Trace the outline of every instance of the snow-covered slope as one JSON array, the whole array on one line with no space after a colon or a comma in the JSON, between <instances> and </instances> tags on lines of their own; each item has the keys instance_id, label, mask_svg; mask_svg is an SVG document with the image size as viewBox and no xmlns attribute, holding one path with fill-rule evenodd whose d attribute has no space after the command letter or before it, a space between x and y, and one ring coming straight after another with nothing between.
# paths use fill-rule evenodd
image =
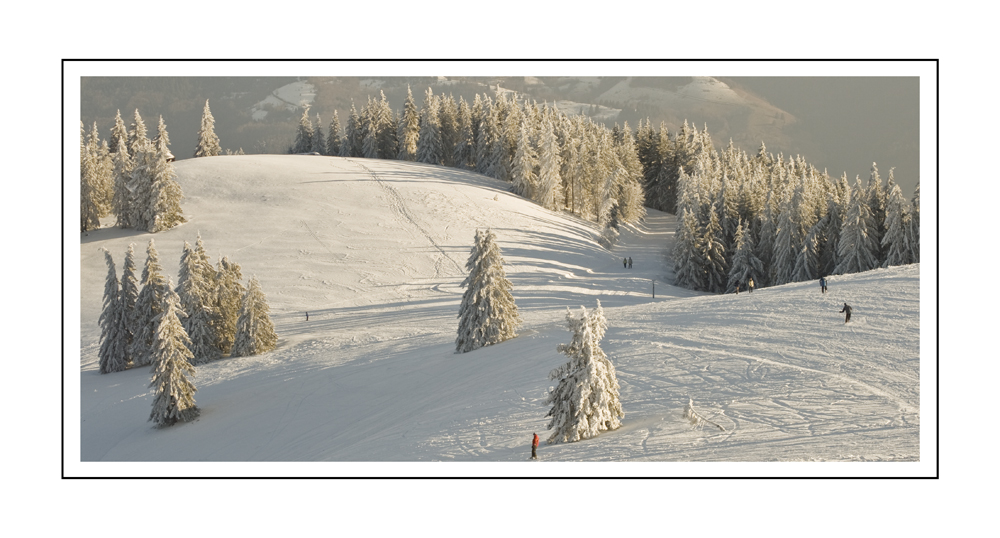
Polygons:
<instances>
[{"instance_id":1,"label":"snow-covered slope","mask_svg":"<svg viewBox=\"0 0 1000 538\"><path fill-rule=\"evenodd\" d=\"M534 476L599 475L912 475L927 469L920 464L919 265L833 278L825 296L814 283L801 283L736 295L714 296L673 288L664 253L672 241L674 217L653 211L641 226L626 229L613 253L598 247L593 225L513 196L501 182L454 169L393 161L278 155L201 158L176 162L188 223L156 236L106 228L81 237L80 394L66 399L80 402L79 457L84 462L217 462L207 467L182 463L146 466L68 463L67 474L302 475ZM109 248L119 265L128 243L135 242L139 268L151 236L166 270L175 281L183 241L194 242L199 231L210 256L227 255L262 283L280 339L278 349L260 356L220 360L198 368L196 400L203 413L197 421L157 430L147 420L152 400L146 368L101 376L97 371L98 325L106 270L100 247ZM588 441L539 448L543 461L605 462L658 462L879 461L892 463L850 467L695 467L680 465L583 466L495 465L527 459L532 431L546 439L548 372L565 361L555 347L570 340L564 322L566 307L593 306L599 298L610 322L603 346L617 369L625 415L622 428ZM517 339L461 355L453 351L464 266L477 227L493 227L525 322ZM681 416L690 397L697 411L720 426L694 427ZM278 467L261 462L352 462L348 464ZM477 461L474 465L390 464L385 462ZM856 309L849 325L838 312L845 301ZM625 256L633 257L633 270L621 266ZM77 425L67 419L70 440ZM218 462L253 462L232 467Z\"/></svg>"}]
</instances>

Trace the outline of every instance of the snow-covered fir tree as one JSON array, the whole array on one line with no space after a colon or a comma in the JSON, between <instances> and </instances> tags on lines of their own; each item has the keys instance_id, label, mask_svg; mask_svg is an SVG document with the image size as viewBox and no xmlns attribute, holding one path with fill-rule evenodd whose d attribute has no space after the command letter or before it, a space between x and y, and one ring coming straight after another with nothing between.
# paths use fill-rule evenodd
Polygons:
<instances>
[{"instance_id":1,"label":"snow-covered fir tree","mask_svg":"<svg viewBox=\"0 0 1000 538\"><path fill-rule=\"evenodd\" d=\"M328 133L327 142L326 155L335 156L339 156L341 149L341 128L338 115L335 109L333 113L333 118L330 124Z\"/></svg>"},{"instance_id":2,"label":"snow-covered fir tree","mask_svg":"<svg viewBox=\"0 0 1000 538\"><path fill-rule=\"evenodd\" d=\"M177 225L186 222L179 202L183 197L183 193L176 180L177 176L172 163L168 160L170 153L164 139L155 146L149 145L145 152L145 173L149 183L149 194L145 201L145 209L143 222L147 231L154 233L172 228Z\"/></svg>"},{"instance_id":3,"label":"snow-covered fir tree","mask_svg":"<svg viewBox=\"0 0 1000 538\"><path fill-rule=\"evenodd\" d=\"M552 406L547 416L552 417L546 429L554 430L547 443L570 442L593 438L603 431L614 430L621 426L621 419L624 415L619 396L619 387L614 366L600 347L600 343L608 326L599 300L595 309L589 313L584 306L580 317L574 317L567 307L567 325L573 336L570 344L560 344L556 349L571 359L562 366L551 371L549 375L550 380L558 380L557 386L547 395L546 404Z\"/></svg>"},{"instance_id":4,"label":"snow-covered fir tree","mask_svg":"<svg viewBox=\"0 0 1000 538\"><path fill-rule=\"evenodd\" d=\"M539 163L538 187L536 201L544 207L551 210L557 210L561 208L561 202L563 198L562 187L562 179L560 175L561 163L559 143L556 136L554 127L551 121L545 120L542 129Z\"/></svg>"},{"instance_id":5,"label":"snow-covered fir tree","mask_svg":"<svg viewBox=\"0 0 1000 538\"><path fill-rule=\"evenodd\" d=\"M162 269L154 243L151 238L147 247L147 257L141 277L142 288L137 297L135 309L135 321L131 352L134 365L143 366L150 364L152 359L151 353L153 340L156 329L156 319L162 312L165 297L170 290Z\"/></svg>"},{"instance_id":6,"label":"snow-covered fir tree","mask_svg":"<svg viewBox=\"0 0 1000 538\"><path fill-rule=\"evenodd\" d=\"M749 231L750 227L748 223L741 222L737 229L735 236L735 249L729 273L726 292L730 293L736 290L738 285L740 289L745 290L751 277L756 282L761 281L761 276L764 272L763 263L754 255L753 239Z\"/></svg>"},{"instance_id":7,"label":"snow-covered fir tree","mask_svg":"<svg viewBox=\"0 0 1000 538\"><path fill-rule=\"evenodd\" d=\"M235 337L231 355L235 357L248 356L264 353L275 348L277 344L277 336L272 322L269 315L269 307L264 294L256 277L252 277L247 290L242 299L237 321Z\"/></svg>"},{"instance_id":8,"label":"snow-covered fir tree","mask_svg":"<svg viewBox=\"0 0 1000 538\"><path fill-rule=\"evenodd\" d=\"M456 349L460 354L516 337L516 331L522 322L512 294L512 285L507 278L503 265L504 261L494 233L489 229L485 231L476 230L475 242L466 264L469 274L462 284L465 289L458 314L459 320L458 335L456 339Z\"/></svg>"},{"instance_id":9,"label":"snow-covered fir tree","mask_svg":"<svg viewBox=\"0 0 1000 538\"><path fill-rule=\"evenodd\" d=\"M457 131L453 159L454 166L464 169L471 170L475 168L475 135L473 130L472 113L466 101L460 96L456 121Z\"/></svg>"},{"instance_id":10,"label":"snow-covered fir tree","mask_svg":"<svg viewBox=\"0 0 1000 538\"><path fill-rule=\"evenodd\" d=\"M704 276L706 280L705 284L708 291L719 293L724 292L727 287L729 276L729 265L726 258L725 247L722 240L722 228L718 218L718 214L713 205L709 212L709 222L705 228L701 245L703 249L702 259L706 262Z\"/></svg>"},{"instance_id":11,"label":"snow-covered fir tree","mask_svg":"<svg viewBox=\"0 0 1000 538\"><path fill-rule=\"evenodd\" d=\"M102 374L121 371L129 368L127 319L120 298L120 287L113 258L107 249L102 249L108 266L108 272L104 294L104 305L99 321L101 328L100 347L98 352L99 364L99 370Z\"/></svg>"},{"instance_id":12,"label":"snow-covered fir tree","mask_svg":"<svg viewBox=\"0 0 1000 538\"><path fill-rule=\"evenodd\" d=\"M699 290L706 290L705 268L706 262L703 257L704 250L702 244L703 237L699 230L697 218L688 208L683 207L675 237L675 243L673 251L673 256L675 276L675 285L688 289Z\"/></svg>"},{"instance_id":13,"label":"snow-covered fir tree","mask_svg":"<svg viewBox=\"0 0 1000 538\"><path fill-rule=\"evenodd\" d=\"M153 147L161 147L165 148L165 155L168 162L173 161L175 157L169 150L169 135L167 131L165 123L161 114L158 121L157 134L151 141Z\"/></svg>"},{"instance_id":14,"label":"snow-covered fir tree","mask_svg":"<svg viewBox=\"0 0 1000 538\"><path fill-rule=\"evenodd\" d=\"M214 125L215 121L209 107L209 100L206 100L201 121L201 125L198 134L198 140L194 154L194 157L199 157L218 156L221 152L220 140L214 131Z\"/></svg>"},{"instance_id":15,"label":"snow-covered fir tree","mask_svg":"<svg viewBox=\"0 0 1000 538\"><path fill-rule=\"evenodd\" d=\"M310 151L323 155L327 149L327 143L321 127L321 116L317 113L313 134L311 141L311 146Z\"/></svg>"},{"instance_id":16,"label":"snow-covered fir tree","mask_svg":"<svg viewBox=\"0 0 1000 538\"><path fill-rule=\"evenodd\" d=\"M113 155L117 153L122 145L126 146L126 150L127 152L128 130L121 116L120 109L116 111L116 115L109 139L109 153Z\"/></svg>"},{"instance_id":17,"label":"snow-covered fir tree","mask_svg":"<svg viewBox=\"0 0 1000 538\"><path fill-rule=\"evenodd\" d=\"M309 107L304 107L299 123L295 139L289 153L295 154L306 153L312 151L314 131L312 123L309 117Z\"/></svg>"},{"instance_id":18,"label":"snow-covered fir tree","mask_svg":"<svg viewBox=\"0 0 1000 538\"><path fill-rule=\"evenodd\" d=\"M204 364L219 357L219 350L217 346L218 338L213 321L215 298L215 281L214 268L185 240L180 264L176 292L179 298L181 308L185 314L182 323L190 341L189 348L192 354L192 365ZM197 240L201 242L200 233Z\"/></svg>"},{"instance_id":19,"label":"snow-covered fir tree","mask_svg":"<svg viewBox=\"0 0 1000 538\"><path fill-rule=\"evenodd\" d=\"M200 414L194 399L194 395L197 390L189 378L195 376L195 370L190 361L193 356L189 348L190 341L179 319L183 315L177 295L171 289L173 284L168 279L167 286L168 292L164 298L162 312L155 320L156 327L150 351L153 373L149 387L154 389L152 408L149 419L158 427L170 426L179 421L191 421Z\"/></svg>"},{"instance_id":20,"label":"snow-covered fir tree","mask_svg":"<svg viewBox=\"0 0 1000 538\"><path fill-rule=\"evenodd\" d=\"M908 232L910 216L907 211L909 204L903 196L900 187L894 184L889 193L886 208L886 232L882 240L882 246L885 253L885 260L882 266L887 267L911 263L911 251L908 239Z\"/></svg>"},{"instance_id":21,"label":"snow-covered fir tree","mask_svg":"<svg viewBox=\"0 0 1000 538\"><path fill-rule=\"evenodd\" d=\"M235 338L237 322L242 299L247 290L242 283L242 275L240 266L227 257L223 257L219 262L216 272L216 299L218 347L221 353L226 354L231 352Z\"/></svg>"},{"instance_id":22,"label":"snow-covered fir tree","mask_svg":"<svg viewBox=\"0 0 1000 538\"><path fill-rule=\"evenodd\" d=\"M513 161L512 172L512 189L515 194L527 198L535 200L536 182L536 178L534 172L536 158L528 136L528 132L526 126L522 125L519 135Z\"/></svg>"},{"instance_id":23,"label":"snow-covered fir tree","mask_svg":"<svg viewBox=\"0 0 1000 538\"><path fill-rule=\"evenodd\" d=\"M128 139L128 148L130 157L135 158L137 154L147 146L150 142L147 137L147 129L139 113L138 109L135 109L133 121L129 128Z\"/></svg>"},{"instance_id":24,"label":"snow-covered fir tree","mask_svg":"<svg viewBox=\"0 0 1000 538\"><path fill-rule=\"evenodd\" d=\"M429 86L426 92L424 105L421 111L419 136L417 143L416 161L429 164L442 164L442 143L440 131L441 127L438 115L438 100L433 94Z\"/></svg>"},{"instance_id":25,"label":"snow-covered fir tree","mask_svg":"<svg viewBox=\"0 0 1000 538\"><path fill-rule=\"evenodd\" d=\"M851 193L841 233L838 249L839 261L834 273L839 274L855 273L870 270L878 267L878 246L871 231L875 225L865 194L865 188L861 185L860 178L857 178L855 187Z\"/></svg>"},{"instance_id":26,"label":"snow-covered fir tree","mask_svg":"<svg viewBox=\"0 0 1000 538\"><path fill-rule=\"evenodd\" d=\"M135 226L132 220L134 213L134 196L129 187L131 181L132 163L128 153L126 139L120 137L116 146L116 151L113 155L113 171L114 195L112 203L112 210L116 217L116 225L121 228L131 228Z\"/></svg>"},{"instance_id":27,"label":"snow-covered fir tree","mask_svg":"<svg viewBox=\"0 0 1000 538\"><path fill-rule=\"evenodd\" d=\"M139 314L136 308L139 292L139 283L136 276L136 267L134 259L134 244L130 243L127 249L123 267L123 272L120 284L120 292L119 296L120 306L124 317L127 335L127 346L126 353L128 362L133 364L132 352L135 335L139 327Z\"/></svg>"},{"instance_id":28,"label":"snow-covered fir tree","mask_svg":"<svg viewBox=\"0 0 1000 538\"><path fill-rule=\"evenodd\" d=\"M83 123L81 122L81 203L81 233L100 228L100 205L99 168L98 155L89 144L85 142Z\"/></svg>"},{"instance_id":29,"label":"snow-covered fir tree","mask_svg":"<svg viewBox=\"0 0 1000 538\"><path fill-rule=\"evenodd\" d=\"M113 161L106 141L101 140L96 122L94 122L87 144L89 152L93 159L93 173L94 201L96 205L99 218L105 217L111 214L113 197Z\"/></svg>"},{"instance_id":30,"label":"snow-covered fir tree","mask_svg":"<svg viewBox=\"0 0 1000 538\"><path fill-rule=\"evenodd\" d=\"M404 109L399 124L399 131L398 135L399 143L398 160L415 161L417 153L417 142L419 138L420 126L420 117L419 110L413 97L411 89L408 84L407 89L407 96L404 103Z\"/></svg>"}]
</instances>

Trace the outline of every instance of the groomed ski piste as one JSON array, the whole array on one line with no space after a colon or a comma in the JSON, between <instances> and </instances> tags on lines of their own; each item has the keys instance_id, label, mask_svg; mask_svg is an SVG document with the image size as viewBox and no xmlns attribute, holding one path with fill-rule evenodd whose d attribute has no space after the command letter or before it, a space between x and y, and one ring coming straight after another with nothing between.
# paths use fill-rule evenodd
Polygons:
<instances>
[{"instance_id":1,"label":"groomed ski piste","mask_svg":"<svg viewBox=\"0 0 1000 538\"><path fill-rule=\"evenodd\" d=\"M599 245L597 226L567 213L550 211L510 193L507 184L471 172L416 163L318 156L254 155L186 159L175 163L187 223L156 235L106 226L80 237L80 367L66 355L67 476L935 476L935 461L921 455L936 434L921 430L921 398L933 397L933 354L920 359L920 265L830 277L827 295L812 281L725 295L706 294L674 287L669 253L675 227L675 216L650 210L643 222L623 228L619 243L610 252ZM241 266L245 281L256 275L266 295L279 339L277 350L257 356L221 359L196 368L198 420L156 430L148 420L153 395L148 367L101 375L98 371L99 319L107 270L101 248L111 251L120 273L127 245L134 242L137 271L141 273L148 241L153 238L166 274L176 283L183 242L194 243L199 233L214 264L224 254ZM593 308L599 299L609 322L602 346L616 368L624 414L623 427L583 442L548 444L546 393L556 384L547 375L567 360L555 347L570 340L565 309ZM515 339L460 355L454 350L465 267L476 229L494 230L524 323ZM688 403L710 423L692 424L683 414ZM529 462L532 432L540 435L539 462ZM850 324L839 311L845 302L855 309ZM67 291L67 315L73 315L72 293ZM632 257L633 269L623 268L622 258Z\"/></svg>"}]
</instances>

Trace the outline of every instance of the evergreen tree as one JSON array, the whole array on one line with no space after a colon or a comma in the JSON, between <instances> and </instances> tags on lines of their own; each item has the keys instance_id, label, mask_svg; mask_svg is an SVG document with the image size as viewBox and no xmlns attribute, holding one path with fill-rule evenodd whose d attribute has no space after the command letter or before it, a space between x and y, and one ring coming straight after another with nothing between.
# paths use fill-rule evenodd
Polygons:
<instances>
[{"instance_id":1,"label":"evergreen tree","mask_svg":"<svg viewBox=\"0 0 1000 538\"><path fill-rule=\"evenodd\" d=\"M416 105L409 85L407 87L407 95L404 105L404 109L399 128L400 132L399 137L399 147L398 160L415 161L417 154L417 148L420 131L420 115Z\"/></svg>"},{"instance_id":2,"label":"evergreen tree","mask_svg":"<svg viewBox=\"0 0 1000 538\"><path fill-rule=\"evenodd\" d=\"M237 321L234 342L231 355L235 357L256 355L267 352L275 348L277 344L277 336L272 322L269 315L269 307L264 294L257 279L253 277L250 281L247 290L242 299Z\"/></svg>"},{"instance_id":3,"label":"evergreen tree","mask_svg":"<svg viewBox=\"0 0 1000 538\"><path fill-rule=\"evenodd\" d=\"M910 217L906 211L909 205L903 196L901 190L898 185L893 185L888 198L886 210L886 233L882 240L883 251L887 254L882 267L886 267L911 263L911 251L908 241L908 222Z\"/></svg>"},{"instance_id":4,"label":"evergreen tree","mask_svg":"<svg viewBox=\"0 0 1000 538\"><path fill-rule=\"evenodd\" d=\"M135 212L133 206L135 202L133 193L128 189L131 182L132 163L128 153L126 139L120 137L115 145L116 151L113 156L114 197L112 203L112 211L117 216L116 225L121 228L131 228L135 226L132 220Z\"/></svg>"},{"instance_id":5,"label":"evergreen tree","mask_svg":"<svg viewBox=\"0 0 1000 538\"><path fill-rule=\"evenodd\" d=\"M99 361L99 370L102 374L126 370L129 366L128 351L128 341L127 322L120 298L120 289L113 258L108 250L102 248L108 267L108 273L104 295L104 306L99 321L101 328L101 345L98 353Z\"/></svg>"},{"instance_id":6,"label":"evergreen tree","mask_svg":"<svg viewBox=\"0 0 1000 538\"><path fill-rule=\"evenodd\" d=\"M135 159L137 154L148 146L150 142L147 137L147 130L137 108L134 114L133 123L130 125L128 137L128 148L130 157Z\"/></svg>"},{"instance_id":7,"label":"evergreen tree","mask_svg":"<svg viewBox=\"0 0 1000 538\"><path fill-rule=\"evenodd\" d=\"M512 189L514 193L525 198L531 199L535 199L536 182L536 178L534 174L535 156L528 137L526 126L522 125L518 139L516 151L514 155L512 170Z\"/></svg>"},{"instance_id":8,"label":"evergreen tree","mask_svg":"<svg viewBox=\"0 0 1000 538\"><path fill-rule=\"evenodd\" d=\"M458 112L457 107L453 96L439 98L438 119L440 127L441 153L441 164L445 166L454 166L454 162L453 157L458 138L458 127L457 118Z\"/></svg>"},{"instance_id":9,"label":"evergreen tree","mask_svg":"<svg viewBox=\"0 0 1000 538\"><path fill-rule=\"evenodd\" d=\"M117 154L121 146L124 146L127 153L128 130L124 123L119 110L117 110L116 115L109 139L109 153L113 155Z\"/></svg>"},{"instance_id":10,"label":"evergreen tree","mask_svg":"<svg viewBox=\"0 0 1000 538\"><path fill-rule=\"evenodd\" d=\"M741 289L746 289L747 284L751 278L756 282L760 281L764 271L763 264L754 253L753 242L749 229L749 223L741 223L737 228L735 239L735 248L726 291L728 293L735 291L738 285Z\"/></svg>"},{"instance_id":11,"label":"evergreen tree","mask_svg":"<svg viewBox=\"0 0 1000 538\"><path fill-rule=\"evenodd\" d=\"M675 278L675 285L688 289L699 290L706 290L705 270L706 262L703 257L702 236L699 232L697 218L687 207L682 207L677 229L673 255Z\"/></svg>"},{"instance_id":12,"label":"evergreen tree","mask_svg":"<svg viewBox=\"0 0 1000 538\"><path fill-rule=\"evenodd\" d=\"M458 114L456 119L457 137L454 152L454 166L469 170L475 169L475 135L473 129L472 114L466 101L460 96L458 110Z\"/></svg>"},{"instance_id":13,"label":"evergreen tree","mask_svg":"<svg viewBox=\"0 0 1000 538\"><path fill-rule=\"evenodd\" d=\"M216 273L216 307L218 324L217 328L218 346L221 353L226 354L231 352L235 338L237 322L243 296L247 292L242 283L241 267L236 263L231 261L226 256L220 260Z\"/></svg>"},{"instance_id":14,"label":"evergreen tree","mask_svg":"<svg viewBox=\"0 0 1000 538\"><path fill-rule=\"evenodd\" d=\"M155 390L151 413L149 419L158 427L169 426L179 421L191 421L199 415L199 410L195 404L194 395L196 389L188 378L194 376L195 370L190 361L193 356L190 350L190 340L179 320L183 313L179 305L179 299L175 293L170 290L173 282L167 281L167 294L164 298L162 312L155 320L156 327L150 353L153 367L153 375L149 386Z\"/></svg>"},{"instance_id":15,"label":"evergreen tree","mask_svg":"<svg viewBox=\"0 0 1000 538\"><path fill-rule=\"evenodd\" d=\"M701 257L705 262L705 269L706 287L707 291L719 293L724 292L728 284L729 270L729 265L726 259L725 248L722 242L722 228L713 205L709 215L709 222L705 229L701 245L704 250Z\"/></svg>"},{"instance_id":16,"label":"evergreen tree","mask_svg":"<svg viewBox=\"0 0 1000 538\"><path fill-rule=\"evenodd\" d=\"M560 170L561 166L559 145L552 122L545 119L542 130L541 145L539 159L538 193L536 199L544 207L551 210L561 209L563 196L562 191L562 180L560 176Z\"/></svg>"},{"instance_id":17,"label":"evergreen tree","mask_svg":"<svg viewBox=\"0 0 1000 538\"><path fill-rule=\"evenodd\" d=\"M177 176L172 163L168 161L169 151L164 140L155 147L148 147L145 157L147 164L145 170L149 183L149 195L146 199L145 216L143 222L147 231L154 233L172 228L181 223L186 222L179 202L183 197L183 193L176 180Z\"/></svg>"},{"instance_id":18,"label":"evergreen tree","mask_svg":"<svg viewBox=\"0 0 1000 538\"><path fill-rule=\"evenodd\" d=\"M296 154L307 153L312 151L313 144L314 130L308 113L309 111L308 107L304 107L302 115L300 119L296 137L292 147L290 153Z\"/></svg>"},{"instance_id":19,"label":"evergreen tree","mask_svg":"<svg viewBox=\"0 0 1000 538\"><path fill-rule=\"evenodd\" d=\"M201 125L198 134L198 142L194 153L194 157L218 156L221 152L221 148L218 136L214 133L214 126L215 120L211 113L209 106L209 100L206 100L201 121Z\"/></svg>"},{"instance_id":20,"label":"evergreen tree","mask_svg":"<svg viewBox=\"0 0 1000 538\"><path fill-rule=\"evenodd\" d=\"M111 215L113 195L113 163L106 141L101 140L96 122L94 122L88 143L88 148L93 160L93 187L94 199L99 219Z\"/></svg>"},{"instance_id":21,"label":"evergreen tree","mask_svg":"<svg viewBox=\"0 0 1000 538\"><path fill-rule=\"evenodd\" d=\"M596 437L601 431L618 429L624 416L619 396L619 385L614 367L601 348L600 343L607 329L607 323L599 300L596 309L589 313L583 306L581 316L577 319L567 308L567 324L573 335L570 344L560 344L556 349L570 358L563 366L550 371L549 380L558 380L557 387L546 397L546 404L553 405L547 416L552 417L546 429L554 430L547 443L570 442Z\"/></svg>"},{"instance_id":22,"label":"evergreen tree","mask_svg":"<svg viewBox=\"0 0 1000 538\"><path fill-rule=\"evenodd\" d=\"M175 157L169 150L169 135L166 129L165 123L161 114L159 120L157 134L151 141L153 147L158 148L162 147L165 153L166 158L168 162L172 162Z\"/></svg>"},{"instance_id":23,"label":"evergreen tree","mask_svg":"<svg viewBox=\"0 0 1000 538\"><path fill-rule=\"evenodd\" d=\"M438 116L438 100L433 94L431 88L426 90L424 106L421 112L419 136L417 143L416 161L434 165L442 163L442 143L440 133L441 128Z\"/></svg>"},{"instance_id":24,"label":"evergreen tree","mask_svg":"<svg viewBox=\"0 0 1000 538\"><path fill-rule=\"evenodd\" d=\"M878 266L878 247L872 234L874 223L865 195L865 191L858 178L854 189L851 194L841 233L838 249L839 261L835 274L855 273L870 270Z\"/></svg>"},{"instance_id":25,"label":"evergreen tree","mask_svg":"<svg viewBox=\"0 0 1000 538\"><path fill-rule=\"evenodd\" d=\"M134 244L129 244L124 261L119 298L125 324L126 338L126 346L125 351L127 363L134 363L132 354L134 338L139 328L139 314L136 308L138 299L139 291L138 283L135 272L136 268L134 258Z\"/></svg>"},{"instance_id":26,"label":"evergreen tree","mask_svg":"<svg viewBox=\"0 0 1000 538\"><path fill-rule=\"evenodd\" d=\"M163 306L166 296L169 291L167 280L163 274L153 240L151 239L147 247L147 257L141 278L142 288L137 297L135 309L135 322L131 352L134 364L139 367L151 364L152 358L151 354L154 336L156 331L156 319L163 311Z\"/></svg>"},{"instance_id":27,"label":"evergreen tree","mask_svg":"<svg viewBox=\"0 0 1000 538\"><path fill-rule=\"evenodd\" d=\"M217 347L218 337L213 322L215 297L214 288L215 280L211 265L205 266L207 261L185 241L181 258L176 291L178 295L181 309L185 312L182 323L190 341L189 348L192 354L192 364L197 365L206 363L219 357L219 351ZM199 234L199 244L201 239Z\"/></svg>"},{"instance_id":28,"label":"evergreen tree","mask_svg":"<svg viewBox=\"0 0 1000 538\"><path fill-rule=\"evenodd\" d=\"M99 167L98 156L91 144L85 142L83 123L81 123L81 233L100 228L100 208Z\"/></svg>"},{"instance_id":29,"label":"evergreen tree","mask_svg":"<svg viewBox=\"0 0 1000 538\"><path fill-rule=\"evenodd\" d=\"M916 186L910 209L911 213L908 229L909 230L908 239L911 254L910 255L913 263L919 263L920 259L920 249L919 216L920 212L919 195L919 181Z\"/></svg>"},{"instance_id":30,"label":"evergreen tree","mask_svg":"<svg viewBox=\"0 0 1000 538\"><path fill-rule=\"evenodd\" d=\"M333 114L333 118L329 127L327 142L326 155L333 156L339 156L341 151L341 127L336 109Z\"/></svg>"},{"instance_id":31,"label":"evergreen tree","mask_svg":"<svg viewBox=\"0 0 1000 538\"><path fill-rule=\"evenodd\" d=\"M316 120L313 135L311 141L311 147L310 151L323 155L326 151L327 147L327 143L321 128L321 117L317 112L316 116Z\"/></svg>"},{"instance_id":32,"label":"evergreen tree","mask_svg":"<svg viewBox=\"0 0 1000 538\"><path fill-rule=\"evenodd\" d=\"M477 230L475 240L466 267L470 272L462 284L464 291L458 316L460 320L456 342L456 352L463 353L514 338L521 321L511 290L512 286L505 273L503 266L504 262L494 233L490 230L484 232Z\"/></svg>"}]
</instances>

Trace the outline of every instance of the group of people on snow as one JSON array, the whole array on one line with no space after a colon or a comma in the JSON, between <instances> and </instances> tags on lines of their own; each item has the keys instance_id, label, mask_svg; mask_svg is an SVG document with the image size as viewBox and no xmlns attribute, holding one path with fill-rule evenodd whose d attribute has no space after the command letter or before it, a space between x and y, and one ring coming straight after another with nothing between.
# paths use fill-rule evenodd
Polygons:
<instances>
[{"instance_id":1,"label":"group of people on snow","mask_svg":"<svg viewBox=\"0 0 1000 538\"><path fill-rule=\"evenodd\" d=\"M632 267L632 262L633 264L631 257L626 257L628 258L623 258L623 267L627 269L631 269Z\"/></svg>"},{"instance_id":2,"label":"group of people on snow","mask_svg":"<svg viewBox=\"0 0 1000 538\"><path fill-rule=\"evenodd\" d=\"M845 313L845 323L850 322L852 308L845 302L843 308L839 313ZM824 294L828 292L827 281L825 277L821 277L819 281L821 288L821 293ZM746 283L746 289L750 292L752 292L754 288L754 282L751 276ZM741 290L741 286L738 282L735 288L735 293L739 294Z\"/></svg>"}]
</instances>

